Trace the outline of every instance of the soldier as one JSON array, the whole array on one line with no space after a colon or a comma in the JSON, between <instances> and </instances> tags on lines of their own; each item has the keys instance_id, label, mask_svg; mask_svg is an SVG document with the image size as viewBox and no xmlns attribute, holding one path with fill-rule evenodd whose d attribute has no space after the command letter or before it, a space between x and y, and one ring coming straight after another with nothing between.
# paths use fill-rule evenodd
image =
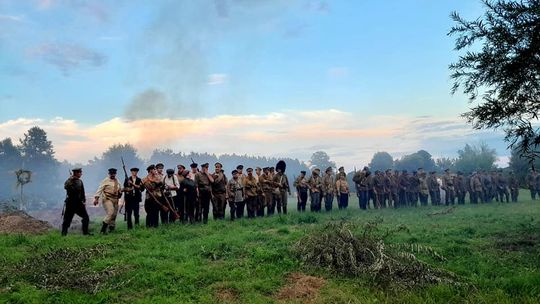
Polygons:
<instances>
[{"instance_id":1,"label":"soldier","mask_svg":"<svg viewBox=\"0 0 540 304\"><path fill-rule=\"evenodd\" d=\"M436 172L435 171L431 171L429 176L427 180L428 189L430 194L432 207L433 206L439 205L440 201L440 191L439 184L437 180Z\"/></svg>"},{"instance_id":2,"label":"soldier","mask_svg":"<svg viewBox=\"0 0 540 304\"><path fill-rule=\"evenodd\" d=\"M419 192L420 188L420 182L417 171L413 171L411 176L409 176L409 180L408 197L409 205L412 206L416 207L418 203Z\"/></svg>"},{"instance_id":3,"label":"soldier","mask_svg":"<svg viewBox=\"0 0 540 304\"><path fill-rule=\"evenodd\" d=\"M176 220L175 214L179 214L177 212L180 206L180 202L178 200L178 191L180 188L180 183L174 169L166 169L166 175L164 178L164 196L166 199L167 203L166 205L170 208L169 212L160 212L161 220L163 224L170 222L175 222Z\"/></svg>"},{"instance_id":4,"label":"soldier","mask_svg":"<svg viewBox=\"0 0 540 304\"><path fill-rule=\"evenodd\" d=\"M259 217L264 217L264 212L265 204L264 193L260 179L262 175L262 170L260 167L256 167L255 170L255 177L257 181L259 186L257 191L256 208L256 216Z\"/></svg>"},{"instance_id":5,"label":"soldier","mask_svg":"<svg viewBox=\"0 0 540 304\"><path fill-rule=\"evenodd\" d=\"M94 196L94 205L98 206L100 197L102 200L102 204L105 210L106 214L103 220L101 231L102 235L107 233L107 226L110 232L114 231L115 227L115 222L118 211L118 201L122 194L122 189L120 184L116 178L117 169L111 167L108 171L108 177L102 180Z\"/></svg>"},{"instance_id":6,"label":"soldier","mask_svg":"<svg viewBox=\"0 0 540 304\"><path fill-rule=\"evenodd\" d=\"M530 191L531 197L532 200L536 200L536 196L538 189L536 188L536 184L537 174L535 170L534 169L530 169L530 171L528 175L527 176L527 183Z\"/></svg>"},{"instance_id":7,"label":"soldier","mask_svg":"<svg viewBox=\"0 0 540 304\"><path fill-rule=\"evenodd\" d=\"M429 190L428 185L427 176L426 172L422 169L419 169L419 183L420 181L419 190L419 196L420 204L423 206L427 206L428 204Z\"/></svg>"},{"instance_id":8,"label":"soldier","mask_svg":"<svg viewBox=\"0 0 540 304\"><path fill-rule=\"evenodd\" d=\"M449 169L447 169L443 172L445 172L444 176L442 178L442 189L445 190L445 205L448 206L451 204L454 205L455 201L455 192L454 181L452 176L450 173Z\"/></svg>"},{"instance_id":9,"label":"soldier","mask_svg":"<svg viewBox=\"0 0 540 304\"><path fill-rule=\"evenodd\" d=\"M483 194L483 187L481 179L478 173L477 172L473 172L471 177L470 180L470 188L471 190L470 195L470 199L472 204L478 204L479 199L483 202L484 195Z\"/></svg>"},{"instance_id":10,"label":"soldier","mask_svg":"<svg viewBox=\"0 0 540 304\"><path fill-rule=\"evenodd\" d=\"M184 211L185 209L184 217L184 221L188 222L192 224L195 222L195 210L197 203L197 190L193 175L187 170L182 170L182 177L183 177L180 181L180 186L182 195L184 199ZM197 164L191 164L195 165L195 169L197 168Z\"/></svg>"},{"instance_id":11,"label":"soldier","mask_svg":"<svg viewBox=\"0 0 540 304\"><path fill-rule=\"evenodd\" d=\"M89 216L85 207L86 197L83 183L81 179L82 173L82 168L74 168L72 171L72 175L65 181L64 188L66 190L65 209L63 215L63 219L61 235L66 237L74 215L77 214L82 220L82 231L83 235L91 235L89 232Z\"/></svg>"},{"instance_id":12,"label":"soldier","mask_svg":"<svg viewBox=\"0 0 540 304\"><path fill-rule=\"evenodd\" d=\"M130 170L131 176L124 181L124 198L125 210L127 222L127 226L128 230L133 229L132 213L134 217L135 225L139 225L139 211L140 207L139 205L142 199L142 191L144 191L144 188L142 184L142 181L137 175L140 169L136 168L131 168Z\"/></svg>"},{"instance_id":13,"label":"soldier","mask_svg":"<svg viewBox=\"0 0 540 304\"><path fill-rule=\"evenodd\" d=\"M322 180L319 174L320 174L320 169L317 168L312 171L311 177L308 179L308 183L310 190L310 197L311 203L310 210L313 212L320 212L321 210L321 197L320 197L322 190Z\"/></svg>"},{"instance_id":14,"label":"soldier","mask_svg":"<svg viewBox=\"0 0 540 304\"><path fill-rule=\"evenodd\" d=\"M259 178L259 183L261 187L263 194L264 201L264 205L267 209L267 215L269 216L272 214L274 214L275 206L273 206L273 181L270 175L270 169L269 167L265 167L264 169L263 167L263 173Z\"/></svg>"},{"instance_id":15,"label":"soldier","mask_svg":"<svg viewBox=\"0 0 540 304\"><path fill-rule=\"evenodd\" d=\"M201 215L203 223L205 224L208 222L208 218L210 203L212 196L212 191L211 185L214 181L213 175L208 172L209 163L204 163L206 164L201 165L201 171L195 175L195 181L197 188L198 197L200 201L201 211ZM200 221L200 218L196 219Z\"/></svg>"},{"instance_id":16,"label":"soldier","mask_svg":"<svg viewBox=\"0 0 540 304\"><path fill-rule=\"evenodd\" d=\"M324 197L325 203L325 210L327 211L331 211L332 209L333 202L335 190L336 185L334 180L333 171L331 167L328 167L325 172L325 174L322 180L322 192Z\"/></svg>"},{"instance_id":17,"label":"soldier","mask_svg":"<svg viewBox=\"0 0 540 304\"><path fill-rule=\"evenodd\" d=\"M159 163L155 165L155 167L157 171L157 175L162 179L164 178L164 172L163 174L164 165L161 163Z\"/></svg>"},{"instance_id":18,"label":"soldier","mask_svg":"<svg viewBox=\"0 0 540 304\"><path fill-rule=\"evenodd\" d=\"M402 207L406 207L408 204L408 199L407 192L410 186L410 182L408 177L407 170L402 170L402 172L400 175L398 179L399 191L399 206Z\"/></svg>"},{"instance_id":19,"label":"soldier","mask_svg":"<svg viewBox=\"0 0 540 304\"><path fill-rule=\"evenodd\" d=\"M182 184L184 179L185 179L184 175L184 171L186 171L185 167L182 165L178 165L177 168L177 177L180 187L179 191L177 191L177 200L179 204L177 207L177 210L181 218L182 223L185 223L187 221L187 217L185 203L185 199L184 192L182 188Z\"/></svg>"},{"instance_id":20,"label":"soldier","mask_svg":"<svg viewBox=\"0 0 540 304\"><path fill-rule=\"evenodd\" d=\"M496 171L494 170L490 173L492 179L491 192L490 190L492 199L493 198L495 198L496 201L499 202L498 187L499 181L498 182L499 177Z\"/></svg>"},{"instance_id":21,"label":"soldier","mask_svg":"<svg viewBox=\"0 0 540 304\"><path fill-rule=\"evenodd\" d=\"M482 182L483 190L483 202L486 203L490 203L492 200L491 192L492 184L492 180L491 176L489 172L481 171L481 175L480 177Z\"/></svg>"},{"instance_id":22,"label":"soldier","mask_svg":"<svg viewBox=\"0 0 540 304\"><path fill-rule=\"evenodd\" d=\"M142 180L143 186L146 191L146 196L144 205L146 213L146 227L158 227L159 223L159 218L160 210L163 204L163 199L161 189L164 185L163 183L163 179L160 178L154 165L147 166L148 175Z\"/></svg>"},{"instance_id":23,"label":"soldier","mask_svg":"<svg viewBox=\"0 0 540 304\"><path fill-rule=\"evenodd\" d=\"M359 201L359 208L366 211L367 207L369 196L369 189L367 177L371 174L368 167L364 167L363 170L356 172L353 177L353 181L355 184Z\"/></svg>"},{"instance_id":24,"label":"soldier","mask_svg":"<svg viewBox=\"0 0 540 304\"><path fill-rule=\"evenodd\" d=\"M336 175L336 180L339 180L340 176L343 175L344 175L346 179L347 175L348 174L346 174L343 166L341 166L340 168L339 166L338 173Z\"/></svg>"},{"instance_id":25,"label":"soldier","mask_svg":"<svg viewBox=\"0 0 540 304\"><path fill-rule=\"evenodd\" d=\"M465 183L465 179L462 172L458 171L456 176L454 178L454 182L455 194L457 198L457 203L461 205L465 204L466 187Z\"/></svg>"},{"instance_id":26,"label":"soldier","mask_svg":"<svg viewBox=\"0 0 540 304\"><path fill-rule=\"evenodd\" d=\"M385 189L386 200L388 201L388 206L391 207L393 206L395 209L397 202L398 194L397 179L396 175L392 174L392 170L388 168L385 172L385 177L384 181Z\"/></svg>"},{"instance_id":27,"label":"soldier","mask_svg":"<svg viewBox=\"0 0 540 304\"><path fill-rule=\"evenodd\" d=\"M231 220L233 221L237 217L241 218L243 216L244 194L244 190L239 178L239 174L237 170L233 170L231 173L233 178L229 180L227 186L227 195L229 203L230 209ZM241 206L242 208L241 210L237 209L237 206Z\"/></svg>"},{"instance_id":28,"label":"soldier","mask_svg":"<svg viewBox=\"0 0 540 304\"><path fill-rule=\"evenodd\" d=\"M513 171L510 171L510 175L508 179L508 180L510 191L512 202L517 202L519 193L519 184L518 180Z\"/></svg>"},{"instance_id":29,"label":"soldier","mask_svg":"<svg viewBox=\"0 0 540 304\"><path fill-rule=\"evenodd\" d=\"M285 174L285 170L286 166L284 161L279 161L275 168L277 172L273 178L274 185L275 189L274 198L277 204L277 208L278 214L281 213L281 209L283 209L283 213L287 215L287 206L288 200L287 202L288 197L291 193L289 184L287 176Z\"/></svg>"},{"instance_id":30,"label":"soldier","mask_svg":"<svg viewBox=\"0 0 540 304\"><path fill-rule=\"evenodd\" d=\"M196 176L199 172L197 163L192 163L190 166L191 170L189 174L188 173L188 178L195 183L195 187L196 193L195 199L193 202L194 221L196 222L200 222L201 220L201 202L199 198L198 186L197 185L196 180Z\"/></svg>"},{"instance_id":31,"label":"soldier","mask_svg":"<svg viewBox=\"0 0 540 304\"><path fill-rule=\"evenodd\" d=\"M384 198L384 178L379 170L375 170L375 175L373 179L373 187L375 199L375 204L374 206L378 209L385 205Z\"/></svg>"},{"instance_id":32,"label":"soldier","mask_svg":"<svg viewBox=\"0 0 540 304\"><path fill-rule=\"evenodd\" d=\"M499 201L502 203L504 200L505 197L508 204L509 202L508 179L503 175L502 170L500 170L497 177L497 190L499 198Z\"/></svg>"},{"instance_id":33,"label":"soldier","mask_svg":"<svg viewBox=\"0 0 540 304\"><path fill-rule=\"evenodd\" d=\"M247 171L248 175L244 180L244 190L246 203L248 214L248 218L254 218L256 214L256 207L257 201L256 203L257 194L259 189L259 185L256 179L253 175L253 169L248 167ZM286 212L286 207L283 211ZM279 207L278 210L279 213Z\"/></svg>"},{"instance_id":34,"label":"soldier","mask_svg":"<svg viewBox=\"0 0 540 304\"><path fill-rule=\"evenodd\" d=\"M243 181L246 176L247 175L243 174L243 170L244 166L242 165L238 165L236 168L237 171L239 176L240 181L242 184L243 186Z\"/></svg>"},{"instance_id":35,"label":"soldier","mask_svg":"<svg viewBox=\"0 0 540 304\"><path fill-rule=\"evenodd\" d=\"M336 187L338 195L339 195L338 200L338 208L341 209L346 209L348 206L348 201L350 194L348 182L347 182L345 174L338 174L339 177L336 183Z\"/></svg>"},{"instance_id":36,"label":"soldier","mask_svg":"<svg viewBox=\"0 0 540 304\"><path fill-rule=\"evenodd\" d=\"M370 203L368 202L372 201L373 203L374 209L377 205L376 197L375 193L374 186L374 174L369 174L371 175L366 176L366 183L368 187L368 199L367 206L368 210L370 207Z\"/></svg>"},{"instance_id":37,"label":"soldier","mask_svg":"<svg viewBox=\"0 0 540 304\"><path fill-rule=\"evenodd\" d=\"M214 219L225 219L225 210L227 202L227 193L226 189L227 185L227 178L224 173L222 169L222 164L218 162L215 165L215 171L212 176L214 180L211 185L212 191L212 197L213 215Z\"/></svg>"},{"instance_id":38,"label":"soldier","mask_svg":"<svg viewBox=\"0 0 540 304\"><path fill-rule=\"evenodd\" d=\"M306 207L309 187L308 185L308 181L305 177L306 173L306 171L301 171L299 177L295 179L294 186L296 188L298 205L297 203L297 210L300 212L304 212Z\"/></svg>"}]
</instances>

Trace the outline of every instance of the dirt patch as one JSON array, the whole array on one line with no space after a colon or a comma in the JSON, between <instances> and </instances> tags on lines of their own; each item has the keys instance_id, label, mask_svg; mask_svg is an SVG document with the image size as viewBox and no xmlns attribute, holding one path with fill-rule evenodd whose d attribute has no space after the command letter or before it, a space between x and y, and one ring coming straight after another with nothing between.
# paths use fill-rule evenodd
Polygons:
<instances>
[{"instance_id":1,"label":"dirt patch","mask_svg":"<svg viewBox=\"0 0 540 304\"><path fill-rule=\"evenodd\" d=\"M221 288L215 293L215 297L221 302L232 303L237 301L238 299L238 293L236 290L229 288Z\"/></svg>"},{"instance_id":2,"label":"dirt patch","mask_svg":"<svg viewBox=\"0 0 540 304\"><path fill-rule=\"evenodd\" d=\"M48 222L39 220L36 219L24 212L20 211L16 211L14 212L4 213L0 214L0 234L41 234L45 233L51 229L52 227Z\"/></svg>"},{"instance_id":3,"label":"dirt patch","mask_svg":"<svg viewBox=\"0 0 540 304\"><path fill-rule=\"evenodd\" d=\"M513 237L509 237L501 239L497 239L495 243L496 248L506 251L525 251L534 250L537 245L540 245L540 234L531 234L527 235L516 235Z\"/></svg>"},{"instance_id":4,"label":"dirt patch","mask_svg":"<svg viewBox=\"0 0 540 304\"><path fill-rule=\"evenodd\" d=\"M291 301L297 300L303 303L313 303L319 295L319 290L325 285L326 281L325 279L318 277L311 276L300 273L290 273L287 278L287 285L281 288L276 297L278 300L285 301Z\"/></svg>"}]
</instances>

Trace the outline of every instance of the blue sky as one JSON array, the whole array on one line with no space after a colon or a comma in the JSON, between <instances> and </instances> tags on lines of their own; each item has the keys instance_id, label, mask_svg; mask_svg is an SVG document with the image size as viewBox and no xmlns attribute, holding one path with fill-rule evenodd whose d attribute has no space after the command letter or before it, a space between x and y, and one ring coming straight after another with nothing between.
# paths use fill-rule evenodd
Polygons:
<instances>
[{"instance_id":1,"label":"blue sky","mask_svg":"<svg viewBox=\"0 0 540 304\"><path fill-rule=\"evenodd\" d=\"M309 125L316 133L318 128L332 128L323 119L342 112L344 121L353 117L370 122L371 130L381 129L399 132L411 127L419 117L431 124L441 121L459 125L456 132L444 136L453 136L455 146L439 147L442 141L437 137L437 147L430 149L429 137L406 143L395 149L396 156L422 147L441 157L462 147L465 143L488 139L499 151L503 145L497 132L469 132L459 114L468 109L467 99L462 95L451 96L448 65L459 56L453 50L453 38L446 35L452 24L448 14L455 10L470 19L482 15L481 1L469 0L335 1L327 0L272 0L125 1L41 0L31 1L0 0L0 130L8 135L18 137L17 133L28 124L39 123L50 127L55 138L64 139L66 123L88 141L101 125L107 126L118 120L125 127L141 121L153 121L156 126L171 120L182 125L184 121L190 125L206 121L218 125L225 119L266 119L274 114L287 116L286 122L302 126L305 122L288 116L313 117L305 113L316 113L323 123ZM246 129L241 135L247 137L245 147L203 147L225 153L247 150L269 133L285 131L275 126L266 126L253 138ZM61 141L57 145L61 155L77 160L90 156L68 146L78 143ZM366 160L367 155L386 146L378 145L355 158L339 159L348 163ZM302 159L314 143L306 141L305 146L291 147ZM180 135L170 145L183 148L190 142ZM348 124L335 131L358 128L365 126ZM346 154L348 147L333 152L337 155ZM332 140L317 137L318 143ZM298 132L298 136L309 136L304 132ZM143 141L133 137L128 137L137 142Z\"/></svg>"}]
</instances>

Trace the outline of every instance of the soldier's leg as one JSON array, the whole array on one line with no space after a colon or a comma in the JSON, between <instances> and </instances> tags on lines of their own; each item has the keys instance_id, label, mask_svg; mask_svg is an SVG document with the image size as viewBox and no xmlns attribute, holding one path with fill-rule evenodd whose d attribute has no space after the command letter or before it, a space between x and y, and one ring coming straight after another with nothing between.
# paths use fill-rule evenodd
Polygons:
<instances>
[{"instance_id":1,"label":"soldier's leg","mask_svg":"<svg viewBox=\"0 0 540 304\"><path fill-rule=\"evenodd\" d=\"M124 210L127 223L127 228L128 230L133 228L132 215L134 212L134 202L133 202L129 200L125 200L124 204L125 208Z\"/></svg>"},{"instance_id":2,"label":"soldier's leg","mask_svg":"<svg viewBox=\"0 0 540 304\"><path fill-rule=\"evenodd\" d=\"M207 223L210 210L210 204L211 196L210 192L204 192L201 208L202 212L203 223Z\"/></svg>"},{"instance_id":3,"label":"soldier's leg","mask_svg":"<svg viewBox=\"0 0 540 304\"><path fill-rule=\"evenodd\" d=\"M75 213L75 208L70 206L67 203L64 211L62 227L61 234L63 236L67 235L68 231Z\"/></svg>"},{"instance_id":4,"label":"soldier's leg","mask_svg":"<svg viewBox=\"0 0 540 304\"><path fill-rule=\"evenodd\" d=\"M111 223L107 224L109 225L109 231L114 231L115 229L116 218L118 213L119 208L118 201L117 199L116 201L112 201L113 205L113 212L111 218Z\"/></svg>"},{"instance_id":5,"label":"soldier's leg","mask_svg":"<svg viewBox=\"0 0 540 304\"><path fill-rule=\"evenodd\" d=\"M218 203L219 205L218 199L216 194L214 194L211 198L210 202L212 207L212 211L213 219L216 220L219 218L219 208Z\"/></svg>"},{"instance_id":6,"label":"soldier's leg","mask_svg":"<svg viewBox=\"0 0 540 304\"><path fill-rule=\"evenodd\" d=\"M301 212L305 212L306 206L307 205L308 193L306 192L300 192L300 198L301 204L300 209Z\"/></svg>"},{"instance_id":7,"label":"soldier's leg","mask_svg":"<svg viewBox=\"0 0 540 304\"><path fill-rule=\"evenodd\" d=\"M333 200L333 195L331 194L326 194L325 197L325 209L326 211L330 211L332 210Z\"/></svg>"},{"instance_id":8,"label":"soldier's leg","mask_svg":"<svg viewBox=\"0 0 540 304\"><path fill-rule=\"evenodd\" d=\"M282 191L281 196L282 210L283 208L283 214L287 214L288 197L288 193L284 191Z\"/></svg>"},{"instance_id":9,"label":"soldier's leg","mask_svg":"<svg viewBox=\"0 0 540 304\"><path fill-rule=\"evenodd\" d=\"M234 202L234 198L230 199L229 198L228 204L229 202L230 214L230 218L233 222L236 217L236 203Z\"/></svg>"},{"instance_id":10,"label":"soldier's leg","mask_svg":"<svg viewBox=\"0 0 540 304\"><path fill-rule=\"evenodd\" d=\"M81 216L82 231L83 235L89 235L89 222L90 222L88 213L87 212L86 207L82 204L75 210L75 214L77 214L80 218Z\"/></svg>"},{"instance_id":11,"label":"soldier's leg","mask_svg":"<svg viewBox=\"0 0 540 304\"><path fill-rule=\"evenodd\" d=\"M113 222L115 218L114 215L115 208L113 202L110 200L104 199L102 203L104 209L106 214L104 218L103 217L103 222L108 225L114 225Z\"/></svg>"}]
</instances>

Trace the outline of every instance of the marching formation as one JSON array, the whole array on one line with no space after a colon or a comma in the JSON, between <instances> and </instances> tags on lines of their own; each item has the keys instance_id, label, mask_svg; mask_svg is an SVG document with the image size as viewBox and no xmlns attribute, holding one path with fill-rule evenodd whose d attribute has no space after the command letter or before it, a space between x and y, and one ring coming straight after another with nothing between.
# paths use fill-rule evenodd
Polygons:
<instances>
[{"instance_id":1,"label":"marching formation","mask_svg":"<svg viewBox=\"0 0 540 304\"><path fill-rule=\"evenodd\" d=\"M221 163L214 163L214 171L210 173L208 162L200 166L193 161L189 170L181 164L176 169L165 169L162 163L146 167L147 175L141 180L138 168L131 168L129 177L123 163L125 179L122 185L117 177L117 169L109 168L107 177L102 180L94 196L94 205L101 203L106 213L102 223L101 234L114 231L117 215L123 207L128 229L132 229L140 220L140 203L144 202L147 227L158 227L160 222L166 224L178 221L184 223L208 222L210 209L215 220L225 219L228 204L231 221L243 217L253 218L273 215L277 209L277 214L287 214L288 197L292 194L284 160L272 167L244 169L241 164L231 171L229 180ZM470 204L485 203L496 201L517 202L519 182L512 172L507 176L501 171L480 171L467 175L460 172L453 174L447 169L441 177L432 171L428 173L421 168L414 172L388 170L371 172L367 166L360 171L355 172L352 178L360 209L377 208L427 206L430 199L432 205L447 205L464 204L468 192ZM320 212L323 204L326 211L332 211L335 197L339 209L348 208L351 191L344 168L340 167L336 173L330 166L322 175L318 167L312 171L309 178L303 170L293 182L299 212L305 212L309 199L311 212ZM74 215L81 216L83 234L89 234L89 217L85 207L86 200L81 168L74 168L71 176L65 183L66 195L62 235L66 235ZM540 190L540 175L533 171L527 178L531 192L531 198L535 199ZM124 205L119 204L123 196Z\"/></svg>"}]
</instances>

